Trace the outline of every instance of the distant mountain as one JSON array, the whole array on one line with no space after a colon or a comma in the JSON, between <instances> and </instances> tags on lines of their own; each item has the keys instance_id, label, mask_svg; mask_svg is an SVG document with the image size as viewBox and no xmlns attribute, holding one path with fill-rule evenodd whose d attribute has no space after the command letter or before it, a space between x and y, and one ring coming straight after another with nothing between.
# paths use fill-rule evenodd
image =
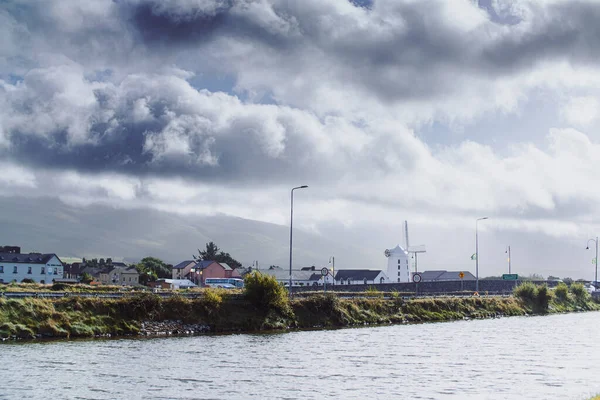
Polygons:
<instances>
[{"instance_id":1,"label":"distant mountain","mask_svg":"<svg viewBox=\"0 0 600 400\"><path fill-rule=\"evenodd\" d=\"M66 257L106 257L121 258L133 262L150 255L158 257L172 264L190 258L209 241L213 241L220 247L245 265L250 265L255 259L264 267L273 264L286 268L289 264L289 227L228 216L186 216L147 209L119 209L103 206L72 207L54 199L44 198L19 198L17 202L14 198L0 198L0 245L19 245L25 251L53 252ZM336 266L360 268L382 268L384 264L371 266L369 256L354 247L345 246L324 237L294 229L294 268L309 265L326 265L330 255L336 255Z\"/></svg>"}]
</instances>

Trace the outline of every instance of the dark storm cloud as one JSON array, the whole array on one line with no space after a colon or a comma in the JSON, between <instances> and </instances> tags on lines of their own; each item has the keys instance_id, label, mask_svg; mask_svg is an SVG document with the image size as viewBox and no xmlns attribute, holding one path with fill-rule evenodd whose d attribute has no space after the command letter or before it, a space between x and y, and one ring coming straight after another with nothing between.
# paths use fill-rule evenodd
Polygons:
<instances>
[{"instance_id":1,"label":"dark storm cloud","mask_svg":"<svg viewBox=\"0 0 600 400\"><path fill-rule=\"evenodd\" d=\"M24 82L11 88L11 98L0 116L9 132L9 147L0 149L2 157L24 165L31 165L42 168L67 169L90 172L112 171L133 175L185 176L206 181L230 181L247 182L268 179L275 182L285 178L305 176L318 170L325 160L319 158L309 137L324 137L324 126L312 115L288 108L244 104L234 97L223 94L214 95L193 89L185 80L168 76L134 76L117 86L105 84L94 89L94 84L84 80L77 70L58 69L49 71L36 71L26 76ZM63 85L74 84L73 90L64 90ZM44 134L36 129L40 126L44 126ZM56 97L61 98L62 103L56 104ZM303 148L311 151L296 151Z\"/></svg>"},{"instance_id":2,"label":"dark storm cloud","mask_svg":"<svg viewBox=\"0 0 600 400\"><path fill-rule=\"evenodd\" d=\"M240 38L264 43L271 47L278 48L283 48L290 45L291 38L281 32L275 32L260 25L254 18L234 9L235 6L245 2L237 0L215 0L212 7L203 8L197 4L184 4L176 8L170 8L163 2L159 0L138 1L134 0L121 2L118 9L124 20L129 23L142 42L152 47L159 46L167 49L171 46L181 46L185 45L196 46L224 37Z\"/></svg>"}]
</instances>

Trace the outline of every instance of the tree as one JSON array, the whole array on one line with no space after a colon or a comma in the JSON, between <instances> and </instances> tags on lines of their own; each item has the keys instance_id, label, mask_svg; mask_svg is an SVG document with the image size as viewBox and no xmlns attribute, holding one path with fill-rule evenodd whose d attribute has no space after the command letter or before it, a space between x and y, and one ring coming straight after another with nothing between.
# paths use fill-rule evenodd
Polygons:
<instances>
[{"instance_id":1,"label":"tree","mask_svg":"<svg viewBox=\"0 0 600 400\"><path fill-rule=\"evenodd\" d=\"M548 276L547 280L550 281L556 281L560 280L560 278L555 276L549 275L551 276Z\"/></svg>"},{"instance_id":2,"label":"tree","mask_svg":"<svg viewBox=\"0 0 600 400\"><path fill-rule=\"evenodd\" d=\"M571 285L573 283L573 279L569 277L565 277L563 280L564 283L568 285Z\"/></svg>"},{"instance_id":3,"label":"tree","mask_svg":"<svg viewBox=\"0 0 600 400\"><path fill-rule=\"evenodd\" d=\"M220 250L216 244L212 241L208 243L207 242L205 251L198 250L199 255L194 257L195 260L200 261L200 260L207 261L215 261L219 263L224 263L228 264L231 268L238 268L242 266L242 264L233 258L230 254Z\"/></svg>"},{"instance_id":4,"label":"tree","mask_svg":"<svg viewBox=\"0 0 600 400\"><path fill-rule=\"evenodd\" d=\"M87 272L82 274L81 279L80 281L83 283L88 284L92 282L93 281L93 277L88 273Z\"/></svg>"},{"instance_id":5,"label":"tree","mask_svg":"<svg viewBox=\"0 0 600 400\"><path fill-rule=\"evenodd\" d=\"M140 280L144 274L151 279L150 281L156 280L158 278L170 278L172 275L172 270L170 266L161 260L157 258L153 257L145 257L135 266L137 270L140 275ZM153 280L152 277L156 277Z\"/></svg>"},{"instance_id":6,"label":"tree","mask_svg":"<svg viewBox=\"0 0 600 400\"><path fill-rule=\"evenodd\" d=\"M215 259L218 255L220 250L217 245L213 242L212 241L206 244L206 250L202 251L198 249L199 255L198 257L194 255L194 259L216 261Z\"/></svg>"}]
</instances>

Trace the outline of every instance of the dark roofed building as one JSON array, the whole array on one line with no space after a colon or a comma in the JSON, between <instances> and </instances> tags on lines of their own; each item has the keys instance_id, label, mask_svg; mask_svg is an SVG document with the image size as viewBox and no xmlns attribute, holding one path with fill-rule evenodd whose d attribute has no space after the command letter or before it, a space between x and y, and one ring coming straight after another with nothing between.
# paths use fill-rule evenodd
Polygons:
<instances>
[{"instance_id":1,"label":"dark roofed building","mask_svg":"<svg viewBox=\"0 0 600 400\"><path fill-rule=\"evenodd\" d=\"M420 273L422 278L421 282L446 281L460 281L461 279L459 275L461 271L434 270L432 271L425 271ZM463 280L476 280L476 278L471 272L467 271L462 271L464 274Z\"/></svg>"},{"instance_id":2,"label":"dark roofed building","mask_svg":"<svg viewBox=\"0 0 600 400\"><path fill-rule=\"evenodd\" d=\"M186 279L190 278L191 270L198 268L198 262L194 260L186 260L179 263L172 267L172 279Z\"/></svg>"},{"instance_id":3,"label":"dark roofed building","mask_svg":"<svg viewBox=\"0 0 600 400\"><path fill-rule=\"evenodd\" d=\"M27 254L13 253L0 253L0 282L11 282L13 281L20 282L24 279L30 279L39 283L51 283L54 279L63 278L63 269L64 265L57 255L53 253L51 254L31 253Z\"/></svg>"},{"instance_id":4,"label":"dark roofed building","mask_svg":"<svg viewBox=\"0 0 600 400\"><path fill-rule=\"evenodd\" d=\"M336 284L376 284L389 282L388 278L384 272L380 270L354 269L348 269L344 270L337 270L335 277Z\"/></svg>"}]
</instances>

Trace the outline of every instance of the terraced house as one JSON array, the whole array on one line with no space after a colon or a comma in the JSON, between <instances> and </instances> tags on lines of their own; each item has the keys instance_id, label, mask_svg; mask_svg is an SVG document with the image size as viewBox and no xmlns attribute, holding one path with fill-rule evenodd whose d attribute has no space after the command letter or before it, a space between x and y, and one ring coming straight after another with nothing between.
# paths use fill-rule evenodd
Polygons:
<instances>
[{"instance_id":1,"label":"terraced house","mask_svg":"<svg viewBox=\"0 0 600 400\"><path fill-rule=\"evenodd\" d=\"M63 279L63 264L56 254L51 254L31 253L27 254L13 253L0 253L0 282L4 283L13 282L20 282L26 279L30 279L38 283L52 283L54 279Z\"/></svg>"}]
</instances>

